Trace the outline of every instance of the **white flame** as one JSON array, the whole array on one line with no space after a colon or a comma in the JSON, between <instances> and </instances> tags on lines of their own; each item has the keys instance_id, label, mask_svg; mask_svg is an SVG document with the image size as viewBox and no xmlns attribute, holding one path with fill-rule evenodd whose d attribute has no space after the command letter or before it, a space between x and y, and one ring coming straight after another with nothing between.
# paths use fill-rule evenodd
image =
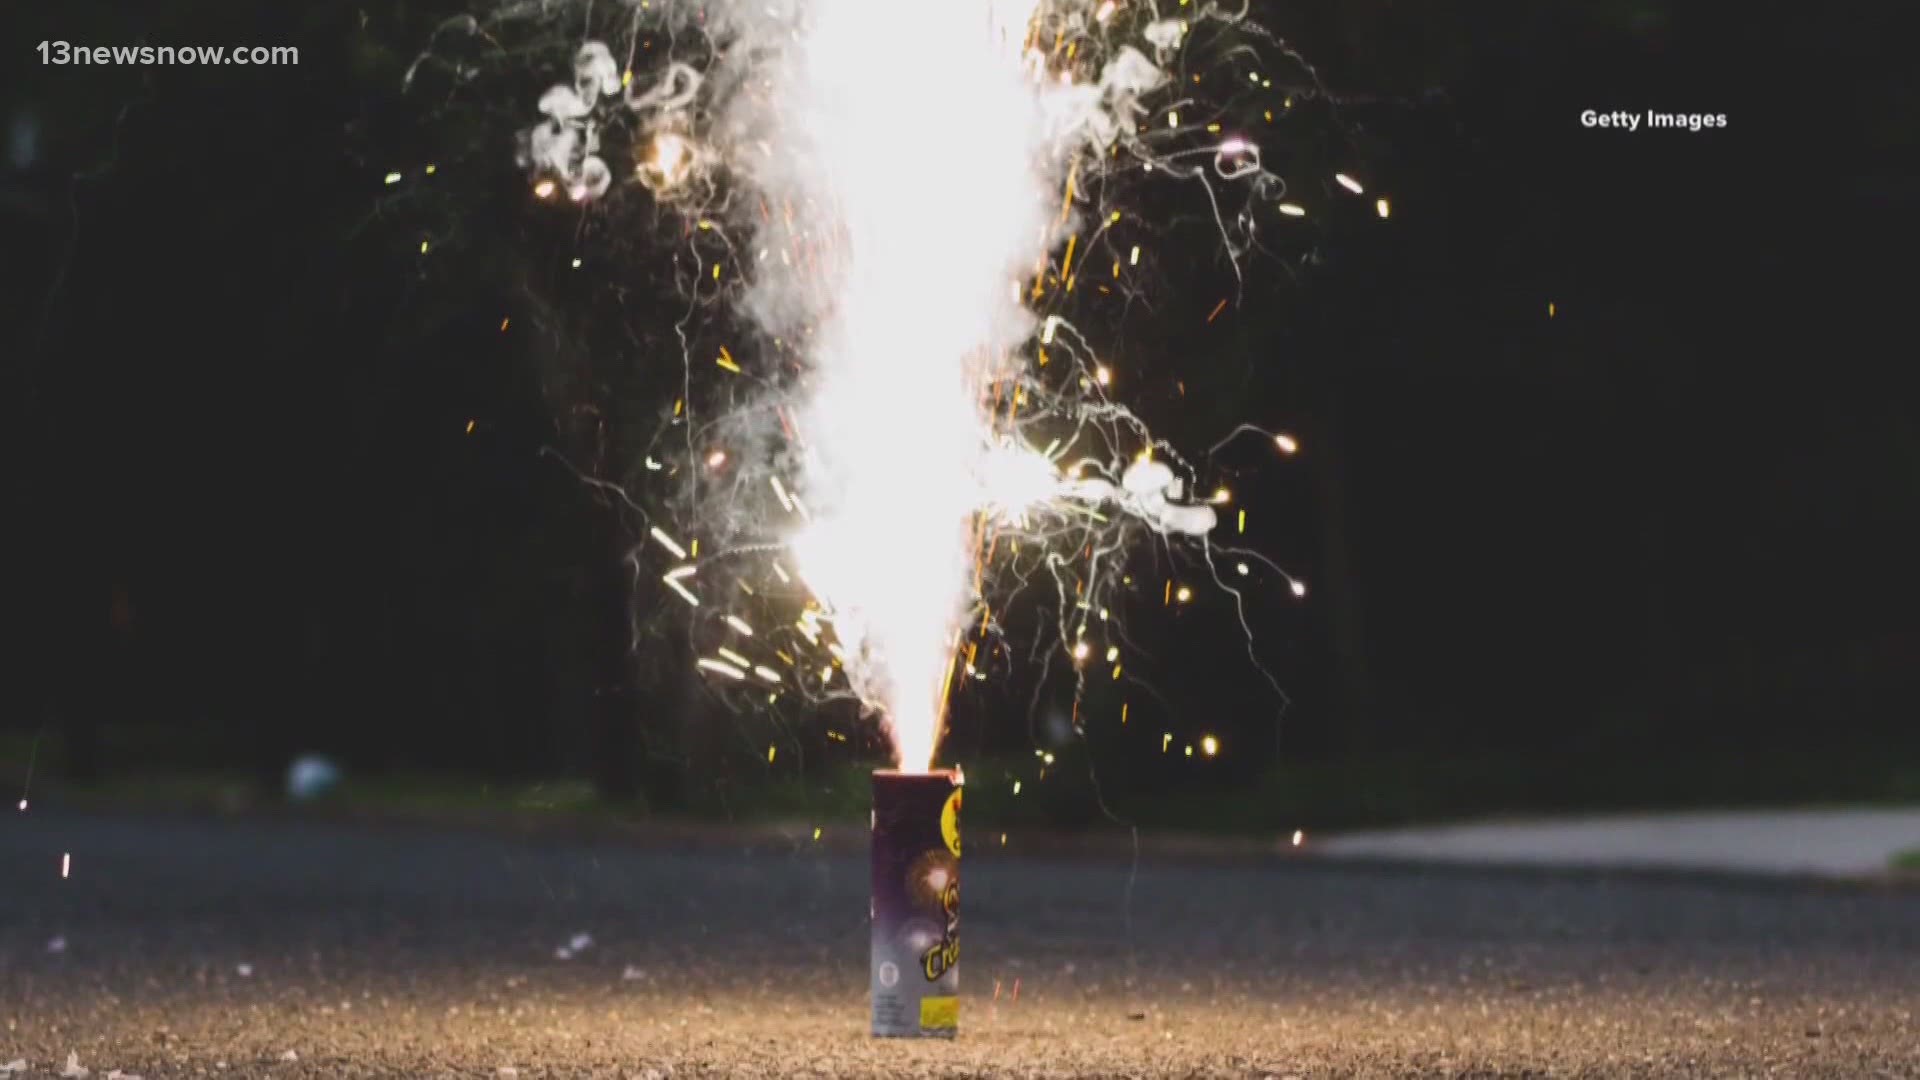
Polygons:
<instances>
[{"instance_id":1,"label":"white flame","mask_svg":"<svg viewBox=\"0 0 1920 1080\"><path fill-rule=\"evenodd\" d=\"M943 718L946 674L970 586L970 518L981 507L1022 503L1051 493L1051 465L1042 457L993 446L981 394L993 366L1032 331L1033 319L1004 286L1033 263L1059 179L1048 162L1047 85L1030 80L1019 50L1035 1L976 5L935 4L916 7L916 33L939 48L904 48L866 0L820 0L775 96L800 194L830 217L829 308L815 335L816 391L800 427L809 452L805 488L814 519L791 544L805 581L837 614L836 626L855 660L846 669L857 693L884 711L901 767L930 768Z\"/></svg>"}]
</instances>

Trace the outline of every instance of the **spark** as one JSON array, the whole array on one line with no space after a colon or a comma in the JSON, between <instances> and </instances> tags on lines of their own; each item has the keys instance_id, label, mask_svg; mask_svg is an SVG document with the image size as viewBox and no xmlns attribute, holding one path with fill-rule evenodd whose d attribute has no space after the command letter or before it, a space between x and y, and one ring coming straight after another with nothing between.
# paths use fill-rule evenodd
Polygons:
<instances>
[{"instance_id":1,"label":"spark","mask_svg":"<svg viewBox=\"0 0 1920 1080\"><path fill-rule=\"evenodd\" d=\"M388 172L384 178L384 183L390 186L399 183L403 178L401 172Z\"/></svg>"},{"instance_id":2,"label":"spark","mask_svg":"<svg viewBox=\"0 0 1920 1080\"><path fill-rule=\"evenodd\" d=\"M754 632L750 624L737 615L729 614L725 616L725 621L735 630L745 636L753 636Z\"/></svg>"},{"instance_id":3,"label":"spark","mask_svg":"<svg viewBox=\"0 0 1920 1080\"><path fill-rule=\"evenodd\" d=\"M66 879L70 877L71 861L71 853L63 853L61 863L61 878Z\"/></svg>"},{"instance_id":4,"label":"spark","mask_svg":"<svg viewBox=\"0 0 1920 1080\"><path fill-rule=\"evenodd\" d=\"M1305 838L1305 834L1303 830L1296 829L1291 836L1291 846L1298 847L1302 846Z\"/></svg>"},{"instance_id":5,"label":"spark","mask_svg":"<svg viewBox=\"0 0 1920 1080\"><path fill-rule=\"evenodd\" d=\"M1358 181L1344 173L1335 173L1335 179L1340 185L1353 194L1362 194L1364 189Z\"/></svg>"},{"instance_id":6,"label":"spark","mask_svg":"<svg viewBox=\"0 0 1920 1080\"><path fill-rule=\"evenodd\" d=\"M1231 492L1224 486L1217 489L1213 494L1212 501L1217 504L1225 504L1231 500Z\"/></svg>"},{"instance_id":7,"label":"spark","mask_svg":"<svg viewBox=\"0 0 1920 1080\"><path fill-rule=\"evenodd\" d=\"M1379 218L1386 219L1390 217L1391 209L1389 200L1385 197L1379 197L1375 203L1375 209Z\"/></svg>"},{"instance_id":8,"label":"spark","mask_svg":"<svg viewBox=\"0 0 1920 1080\"><path fill-rule=\"evenodd\" d=\"M659 528L655 526L650 529L650 536L658 543L678 558L683 560L688 557L688 551Z\"/></svg>"},{"instance_id":9,"label":"spark","mask_svg":"<svg viewBox=\"0 0 1920 1080\"><path fill-rule=\"evenodd\" d=\"M1248 564L1244 562L1238 562L1236 565L1237 572L1242 576L1248 576L1250 572Z\"/></svg>"},{"instance_id":10,"label":"spark","mask_svg":"<svg viewBox=\"0 0 1920 1080\"><path fill-rule=\"evenodd\" d=\"M780 673L765 665L755 665L753 669L754 673L767 682L779 685L782 681Z\"/></svg>"},{"instance_id":11,"label":"spark","mask_svg":"<svg viewBox=\"0 0 1920 1080\"><path fill-rule=\"evenodd\" d=\"M1185 603L1190 601L1192 597L1192 592L1190 588L1186 586L1180 586L1175 595L1177 600L1181 603Z\"/></svg>"},{"instance_id":12,"label":"spark","mask_svg":"<svg viewBox=\"0 0 1920 1080\"><path fill-rule=\"evenodd\" d=\"M1307 593L1307 585L1302 581L1296 579L1290 582L1290 590L1295 597L1304 597Z\"/></svg>"},{"instance_id":13,"label":"spark","mask_svg":"<svg viewBox=\"0 0 1920 1080\"><path fill-rule=\"evenodd\" d=\"M1082 660L1086 659L1090 652L1090 648L1084 640L1076 643L1072 650L1075 660Z\"/></svg>"},{"instance_id":14,"label":"spark","mask_svg":"<svg viewBox=\"0 0 1920 1080\"><path fill-rule=\"evenodd\" d=\"M1219 743L1215 736L1209 734L1204 736L1201 741L1201 748L1204 755L1210 757L1214 756L1218 753Z\"/></svg>"},{"instance_id":15,"label":"spark","mask_svg":"<svg viewBox=\"0 0 1920 1080\"><path fill-rule=\"evenodd\" d=\"M544 179L534 184L533 191L536 197L544 200L551 196L555 188L554 182Z\"/></svg>"},{"instance_id":16,"label":"spark","mask_svg":"<svg viewBox=\"0 0 1920 1080\"><path fill-rule=\"evenodd\" d=\"M1112 662L1118 658L1119 650L1117 646L1110 646L1107 651L1105 657L1108 662Z\"/></svg>"},{"instance_id":17,"label":"spark","mask_svg":"<svg viewBox=\"0 0 1920 1080\"><path fill-rule=\"evenodd\" d=\"M657 191L673 187L686 178L692 167L693 153L689 142L678 133L662 132L652 139L646 157L635 167L643 181Z\"/></svg>"},{"instance_id":18,"label":"spark","mask_svg":"<svg viewBox=\"0 0 1920 1080\"><path fill-rule=\"evenodd\" d=\"M1303 217L1307 214L1305 208L1293 202L1285 202L1278 205L1279 212L1287 216L1294 217Z\"/></svg>"},{"instance_id":19,"label":"spark","mask_svg":"<svg viewBox=\"0 0 1920 1080\"><path fill-rule=\"evenodd\" d=\"M1289 455L1297 453L1299 449L1299 442L1292 436L1284 433L1275 435L1274 439L1276 447L1281 453Z\"/></svg>"},{"instance_id":20,"label":"spark","mask_svg":"<svg viewBox=\"0 0 1920 1080\"><path fill-rule=\"evenodd\" d=\"M741 654L726 647L720 647L715 650L718 655L730 663L742 669L746 669L753 666L750 660Z\"/></svg>"},{"instance_id":21,"label":"spark","mask_svg":"<svg viewBox=\"0 0 1920 1080\"><path fill-rule=\"evenodd\" d=\"M698 597L681 584L677 578L667 576L664 581L668 586L685 600L689 605L697 607L700 602Z\"/></svg>"},{"instance_id":22,"label":"spark","mask_svg":"<svg viewBox=\"0 0 1920 1080\"><path fill-rule=\"evenodd\" d=\"M697 666L702 669L713 671L727 676L736 680L745 680L745 671L725 661L703 657L697 660Z\"/></svg>"}]
</instances>

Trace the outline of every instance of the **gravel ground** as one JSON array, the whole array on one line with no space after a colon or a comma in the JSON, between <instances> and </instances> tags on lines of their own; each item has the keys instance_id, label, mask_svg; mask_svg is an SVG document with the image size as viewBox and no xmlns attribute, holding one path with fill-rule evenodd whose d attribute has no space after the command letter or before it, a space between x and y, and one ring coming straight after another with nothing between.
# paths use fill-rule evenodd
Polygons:
<instances>
[{"instance_id":1,"label":"gravel ground","mask_svg":"<svg viewBox=\"0 0 1920 1080\"><path fill-rule=\"evenodd\" d=\"M857 836L788 843L532 838L447 830L70 817L36 811L0 819L0 1071L57 1076L73 1061L93 1076L394 1076L1251 1077L1381 1075L1920 1075L1920 890L1793 881L1341 865L1275 857L1044 857L975 844L965 865L962 1037L952 1042L876 1042L866 1037L866 874Z\"/></svg>"}]
</instances>

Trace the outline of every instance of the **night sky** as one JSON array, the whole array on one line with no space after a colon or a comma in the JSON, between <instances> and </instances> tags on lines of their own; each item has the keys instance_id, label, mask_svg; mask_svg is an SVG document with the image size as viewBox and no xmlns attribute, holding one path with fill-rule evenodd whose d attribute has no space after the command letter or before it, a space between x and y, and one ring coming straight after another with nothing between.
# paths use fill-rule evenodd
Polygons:
<instances>
[{"instance_id":1,"label":"night sky","mask_svg":"<svg viewBox=\"0 0 1920 1080\"><path fill-rule=\"evenodd\" d=\"M1920 401L1909 390L1907 230L1913 216L1915 93L1873 62L1892 30L1864 16L1807 8L1788 20L1721 3L1478 4L1470 10L1379 1L1273 5L1265 19L1314 63L1337 105L1309 104L1267 164L1303 173L1301 199L1329 207L1307 239L1280 237L1239 309L1205 322L1227 279L1199 233L1168 243L1168 296L1152 322L1129 331L1143 412L1174 439L1202 448L1241 419L1302 435L1297 458L1245 455L1234 483L1254 540L1313 586L1308 598L1256 611L1262 653L1293 700L1282 727L1222 605L1162 616L1156 586L1135 623L1172 718L1292 756L1537 752L1734 755L1822 746L1920 753L1920 630L1911 562L1920 545ZM626 650L621 550L634 541L546 447L596 475L623 476L675 357L657 349L665 308L634 281L568 277L572 256L613 263L645 245L530 205L509 141L540 70L500 92L498 115L400 95L398 77L449 4L283 9L210 2L15 11L1 111L13 150L0 179L6 274L6 649L0 728L25 735L95 719L117 732L105 753L245 766L313 746L367 765L528 775L585 769L604 743L596 705L612 693L636 717L692 706L679 668ZM46 38L299 43L298 70L79 69L41 66L31 44ZM1620 132L1582 128L1582 109L1725 113L1725 130ZM959 717L981 750L1024 748L1027 725L988 704ZM446 182L418 195L385 191L382 175L434 161ZM1365 177L1370 198L1338 201L1332 168Z\"/></svg>"}]
</instances>

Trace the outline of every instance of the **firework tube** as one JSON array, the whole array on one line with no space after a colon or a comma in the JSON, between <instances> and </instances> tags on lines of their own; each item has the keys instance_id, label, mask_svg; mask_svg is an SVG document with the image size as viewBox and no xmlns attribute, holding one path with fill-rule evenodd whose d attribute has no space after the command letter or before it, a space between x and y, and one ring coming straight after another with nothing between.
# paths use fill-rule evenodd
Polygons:
<instances>
[{"instance_id":1,"label":"firework tube","mask_svg":"<svg viewBox=\"0 0 1920 1080\"><path fill-rule=\"evenodd\" d=\"M960 775L953 771L915 773L881 770L872 774L871 895L871 968L872 1034L876 1037L954 1037L958 1031L958 891Z\"/></svg>"}]
</instances>

